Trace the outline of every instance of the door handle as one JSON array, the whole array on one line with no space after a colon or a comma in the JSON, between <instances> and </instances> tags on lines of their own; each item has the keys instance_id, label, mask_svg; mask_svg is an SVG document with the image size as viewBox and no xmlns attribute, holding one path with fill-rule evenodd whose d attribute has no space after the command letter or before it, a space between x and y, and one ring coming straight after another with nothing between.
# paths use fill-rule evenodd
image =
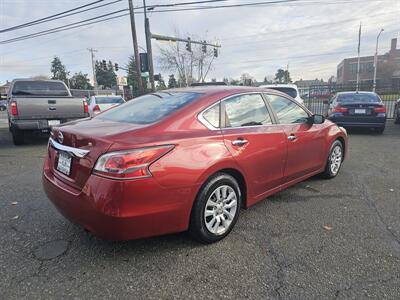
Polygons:
<instances>
[{"instance_id":1,"label":"door handle","mask_svg":"<svg viewBox=\"0 0 400 300\"><path fill-rule=\"evenodd\" d=\"M232 141L232 145L237 146L242 146L248 143L248 140L244 139L239 139Z\"/></svg>"},{"instance_id":2,"label":"door handle","mask_svg":"<svg viewBox=\"0 0 400 300\"><path fill-rule=\"evenodd\" d=\"M288 140L291 141L293 141L297 139L297 137L293 134L292 134L288 136Z\"/></svg>"}]
</instances>

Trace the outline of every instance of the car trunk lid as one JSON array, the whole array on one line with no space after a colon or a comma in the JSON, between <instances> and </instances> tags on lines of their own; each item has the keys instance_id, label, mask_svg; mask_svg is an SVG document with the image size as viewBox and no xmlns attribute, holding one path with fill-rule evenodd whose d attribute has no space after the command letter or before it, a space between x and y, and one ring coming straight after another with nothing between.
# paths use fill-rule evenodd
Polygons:
<instances>
[{"instance_id":1,"label":"car trunk lid","mask_svg":"<svg viewBox=\"0 0 400 300\"><path fill-rule=\"evenodd\" d=\"M53 129L51 138L55 141L55 145L49 145L49 153L51 161L52 170L55 176L65 183L70 185L75 188L81 190L84 186L99 156L105 153L114 142L116 135L144 127L139 125L99 120L95 118L90 120L72 122L60 127ZM63 172L63 168L58 168L59 160L65 160L59 156L66 156L59 153L66 153L70 158L70 165L69 172ZM69 147L78 150L83 150L90 151L83 157L76 157L70 151L68 154L68 149L64 151L62 146Z\"/></svg>"}]
</instances>

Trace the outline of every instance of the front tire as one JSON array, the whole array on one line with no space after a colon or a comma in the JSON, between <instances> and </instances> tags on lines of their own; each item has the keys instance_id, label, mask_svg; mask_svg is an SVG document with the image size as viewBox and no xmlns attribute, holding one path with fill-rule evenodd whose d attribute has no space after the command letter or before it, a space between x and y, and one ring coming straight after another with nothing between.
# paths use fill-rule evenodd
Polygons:
<instances>
[{"instance_id":1,"label":"front tire","mask_svg":"<svg viewBox=\"0 0 400 300\"><path fill-rule=\"evenodd\" d=\"M344 155L343 154L343 147L342 143L338 140L335 140L330 149L329 154L324 172L320 174L323 178L330 179L336 177L339 172L340 168L342 164Z\"/></svg>"},{"instance_id":2,"label":"front tire","mask_svg":"<svg viewBox=\"0 0 400 300\"><path fill-rule=\"evenodd\" d=\"M241 205L241 195L239 186L234 177L224 173L217 173L207 180L201 189L196 199L192 209L189 230L190 234L197 240L204 243L212 243L220 240L227 236L233 228L238 218Z\"/></svg>"}]
</instances>

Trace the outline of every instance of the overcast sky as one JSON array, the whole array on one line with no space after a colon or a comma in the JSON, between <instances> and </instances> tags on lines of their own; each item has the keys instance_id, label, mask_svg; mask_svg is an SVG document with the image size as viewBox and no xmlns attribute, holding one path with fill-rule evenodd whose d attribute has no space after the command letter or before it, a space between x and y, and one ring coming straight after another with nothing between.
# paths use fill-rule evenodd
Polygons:
<instances>
[{"instance_id":1,"label":"overcast sky","mask_svg":"<svg viewBox=\"0 0 400 300\"><path fill-rule=\"evenodd\" d=\"M391 38L400 38L400 0L373 1L369 0L302 0L296 2L281 4L260 5L253 7L243 7L161 13L150 14L151 29L153 33L171 35L178 29L183 36L199 36L222 45L221 52L208 77L220 80L225 77L238 79L242 73L249 73L261 82L265 76L272 77L278 68L284 68L288 66L293 80L322 78L327 79L332 75L336 75L336 66L343 58L357 56L358 23L362 22L361 55L374 55L376 36L381 28L386 29L380 38L379 50L381 54L389 50ZM50 74L50 61L55 55L59 56L71 73L82 71L91 75L91 60L87 48L92 47L98 50L95 58L111 60L123 66L127 63L128 56L133 52L131 39L129 17L123 17L118 19L81 28L8 44L0 45L0 83L17 78ZM90 0L0 0L0 30L53 14L94 1ZM124 0L119 3L84 13L31 27L0 34L0 41L63 25L128 7L128 1ZM139 46L145 47L143 15L136 15ZM200 6L211 6L236 3L262 2L262 0L230 0L216 4L204 4ZM148 5L154 4L186 2L194 0L147 0ZM153 41L153 47L157 57L157 47L163 47L162 43ZM155 72L168 75L155 64ZM142 0L133 0L135 6L141 6ZM125 75L123 71L118 71L119 76Z\"/></svg>"}]
</instances>

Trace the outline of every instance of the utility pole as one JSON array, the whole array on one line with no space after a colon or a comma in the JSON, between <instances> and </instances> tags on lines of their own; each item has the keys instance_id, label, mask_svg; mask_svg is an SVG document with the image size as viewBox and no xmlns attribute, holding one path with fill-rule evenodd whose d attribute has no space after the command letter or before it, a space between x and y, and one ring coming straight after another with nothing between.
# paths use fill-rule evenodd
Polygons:
<instances>
[{"instance_id":1,"label":"utility pole","mask_svg":"<svg viewBox=\"0 0 400 300\"><path fill-rule=\"evenodd\" d=\"M154 93L155 89L154 74L153 59L152 52L151 35L149 19L148 20L147 13L146 0L143 0L144 15L145 23L145 28L146 44L148 61L149 71L149 78L151 85L151 89Z\"/></svg>"},{"instance_id":2,"label":"utility pole","mask_svg":"<svg viewBox=\"0 0 400 300\"><path fill-rule=\"evenodd\" d=\"M377 37L376 42L376 49L374 59L374 69L373 86L373 92L377 91L376 90L376 80L377 72L378 54L378 46L379 38L381 34L384 30L385 29L381 29Z\"/></svg>"},{"instance_id":3,"label":"utility pole","mask_svg":"<svg viewBox=\"0 0 400 300\"><path fill-rule=\"evenodd\" d=\"M360 76L360 55L361 37L361 21L360 23L358 39L358 53L357 70L357 75L356 88L356 92L360 91L359 90Z\"/></svg>"},{"instance_id":4,"label":"utility pole","mask_svg":"<svg viewBox=\"0 0 400 300\"><path fill-rule=\"evenodd\" d=\"M98 52L99 51L92 48L88 48L87 50L91 53L92 68L93 76L93 82L94 90L97 90L97 83L95 67L94 58L94 52Z\"/></svg>"},{"instance_id":5,"label":"utility pole","mask_svg":"<svg viewBox=\"0 0 400 300\"><path fill-rule=\"evenodd\" d=\"M144 90L141 75L140 65L140 61L138 47L136 30L134 14L134 10L132 2L132 0L128 0L129 5L130 17L131 25L131 29L133 44L136 69L138 85L140 94L144 94Z\"/></svg>"}]
</instances>

